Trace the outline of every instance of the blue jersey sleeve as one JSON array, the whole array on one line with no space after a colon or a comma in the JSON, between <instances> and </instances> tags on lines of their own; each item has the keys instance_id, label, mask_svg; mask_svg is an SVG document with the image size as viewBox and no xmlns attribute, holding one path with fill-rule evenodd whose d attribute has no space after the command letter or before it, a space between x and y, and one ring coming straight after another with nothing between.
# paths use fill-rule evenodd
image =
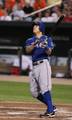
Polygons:
<instances>
[{"instance_id":1,"label":"blue jersey sleeve","mask_svg":"<svg viewBox=\"0 0 72 120\"><path fill-rule=\"evenodd\" d=\"M50 37L48 37L48 43L47 48L52 48L53 50L54 46L53 39Z\"/></svg>"},{"instance_id":2,"label":"blue jersey sleeve","mask_svg":"<svg viewBox=\"0 0 72 120\"><path fill-rule=\"evenodd\" d=\"M28 39L26 41L26 46L27 46L31 45L31 41L32 40Z\"/></svg>"},{"instance_id":3,"label":"blue jersey sleeve","mask_svg":"<svg viewBox=\"0 0 72 120\"><path fill-rule=\"evenodd\" d=\"M26 40L26 46L28 46L32 44L32 38L30 38Z\"/></svg>"},{"instance_id":4,"label":"blue jersey sleeve","mask_svg":"<svg viewBox=\"0 0 72 120\"><path fill-rule=\"evenodd\" d=\"M26 40L26 46L33 45L31 44L35 42L35 37L34 36Z\"/></svg>"}]
</instances>

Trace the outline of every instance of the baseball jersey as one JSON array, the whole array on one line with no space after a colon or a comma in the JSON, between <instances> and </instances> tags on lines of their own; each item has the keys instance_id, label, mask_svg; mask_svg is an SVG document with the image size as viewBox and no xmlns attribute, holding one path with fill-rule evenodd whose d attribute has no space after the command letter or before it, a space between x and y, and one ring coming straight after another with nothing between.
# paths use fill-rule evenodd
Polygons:
<instances>
[{"instance_id":1,"label":"baseball jersey","mask_svg":"<svg viewBox=\"0 0 72 120\"><path fill-rule=\"evenodd\" d=\"M54 46L52 38L45 35L43 35L39 38L38 38L35 36L33 36L33 37L26 40L26 46L28 46L35 42L37 40L39 40L39 43L37 44L36 45L32 52L32 61L34 62L39 60L48 59L48 56L45 51L47 48L52 48L53 50ZM44 47L42 45L43 43L47 45Z\"/></svg>"}]
</instances>

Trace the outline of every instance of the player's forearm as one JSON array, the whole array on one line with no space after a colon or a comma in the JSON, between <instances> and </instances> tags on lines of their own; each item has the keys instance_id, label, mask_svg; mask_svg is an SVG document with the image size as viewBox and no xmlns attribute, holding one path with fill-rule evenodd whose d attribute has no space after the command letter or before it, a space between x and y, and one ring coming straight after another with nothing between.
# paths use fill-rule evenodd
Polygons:
<instances>
[{"instance_id":1,"label":"player's forearm","mask_svg":"<svg viewBox=\"0 0 72 120\"><path fill-rule=\"evenodd\" d=\"M27 53L31 53L35 46L33 43L32 45L28 46L26 46L26 51Z\"/></svg>"},{"instance_id":2,"label":"player's forearm","mask_svg":"<svg viewBox=\"0 0 72 120\"><path fill-rule=\"evenodd\" d=\"M52 51L52 49L50 48L46 49L45 51L47 55L51 55Z\"/></svg>"}]
</instances>

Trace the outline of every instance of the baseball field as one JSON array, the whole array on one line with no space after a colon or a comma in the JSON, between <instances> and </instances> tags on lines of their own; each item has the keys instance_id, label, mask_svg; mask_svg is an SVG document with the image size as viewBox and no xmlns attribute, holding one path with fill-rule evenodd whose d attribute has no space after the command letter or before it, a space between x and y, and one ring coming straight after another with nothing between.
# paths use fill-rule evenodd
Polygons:
<instances>
[{"instance_id":1,"label":"baseball field","mask_svg":"<svg viewBox=\"0 0 72 120\"><path fill-rule=\"evenodd\" d=\"M29 88L29 80L28 76L16 76L0 75L0 120L51 120L72 120L72 79L56 78L52 78L53 87L52 90L52 95L54 104L57 106L57 110L56 115L54 118L50 118L46 117L40 118L40 116L39 115L44 112L45 112L46 108L46 106L37 100L32 97Z\"/></svg>"}]
</instances>

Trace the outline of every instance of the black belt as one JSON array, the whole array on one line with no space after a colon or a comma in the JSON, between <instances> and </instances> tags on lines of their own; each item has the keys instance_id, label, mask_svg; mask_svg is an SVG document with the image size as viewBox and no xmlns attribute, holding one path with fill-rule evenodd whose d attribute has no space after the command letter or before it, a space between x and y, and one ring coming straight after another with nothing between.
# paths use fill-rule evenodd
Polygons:
<instances>
[{"instance_id":1,"label":"black belt","mask_svg":"<svg viewBox=\"0 0 72 120\"><path fill-rule=\"evenodd\" d=\"M40 65L38 64L45 62L42 60L34 62L33 61L33 66L38 65Z\"/></svg>"}]
</instances>

